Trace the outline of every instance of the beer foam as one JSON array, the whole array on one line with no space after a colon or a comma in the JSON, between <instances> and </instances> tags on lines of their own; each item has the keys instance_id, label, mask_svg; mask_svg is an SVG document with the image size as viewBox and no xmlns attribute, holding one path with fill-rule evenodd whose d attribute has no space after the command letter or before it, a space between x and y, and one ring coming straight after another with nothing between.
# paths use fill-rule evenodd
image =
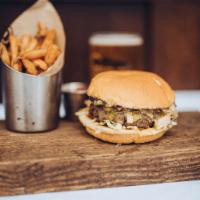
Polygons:
<instances>
[{"instance_id":1,"label":"beer foam","mask_svg":"<svg viewBox=\"0 0 200 200\"><path fill-rule=\"evenodd\" d=\"M143 40L141 36L137 34L121 33L99 33L92 35L89 40L89 44L91 45L108 46L139 46L143 44Z\"/></svg>"}]
</instances>

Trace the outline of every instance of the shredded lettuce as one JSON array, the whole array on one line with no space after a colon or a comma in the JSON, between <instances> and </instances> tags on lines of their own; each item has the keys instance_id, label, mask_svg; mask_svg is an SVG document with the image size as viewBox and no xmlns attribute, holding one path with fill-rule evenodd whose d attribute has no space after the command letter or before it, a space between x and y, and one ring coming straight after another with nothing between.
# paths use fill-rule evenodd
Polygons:
<instances>
[{"instance_id":1,"label":"shredded lettuce","mask_svg":"<svg viewBox=\"0 0 200 200\"><path fill-rule=\"evenodd\" d=\"M115 123L111 121L107 120L105 120L106 125L110 128L115 129L119 129L117 130L122 129L122 125L119 123Z\"/></svg>"},{"instance_id":2,"label":"shredded lettuce","mask_svg":"<svg viewBox=\"0 0 200 200\"><path fill-rule=\"evenodd\" d=\"M104 105L104 102L100 100L94 100L93 104L97 106L100 105Z\"/></svg>"}]
</instances>

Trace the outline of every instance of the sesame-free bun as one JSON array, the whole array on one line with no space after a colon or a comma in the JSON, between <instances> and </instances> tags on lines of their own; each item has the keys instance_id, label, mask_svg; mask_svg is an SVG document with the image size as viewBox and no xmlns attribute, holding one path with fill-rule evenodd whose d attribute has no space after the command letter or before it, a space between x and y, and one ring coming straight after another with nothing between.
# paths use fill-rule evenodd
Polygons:
<instances>
[{"instance_id":1,"label":"sesame-free bun","mask_svg":"<svg viewBox=\"0 0 200 200\"><path fill-rule=\"evenodd\" d=\"M167 130L171 128L171 126L166 127L158 130L154 128L150 128L141 130L137 129L133 130L128 130L122 129L118 130L109 128L110 127L103 126L88 117L88 108L85 108L76 113L81 123L86 129L89 134L99 139L112 143L124 144L137 143L144 143L152 141L157 139L164 135L164 134Z\"/></svg>"},{"instance_id":2,"label":"sesame-free bun","mask_svg":"<svg viewBox=\"0 0 200 200\"><path fill-rule=\"evenodd\" d=\"M142 109L168 108L174 103L175 99L175 93L171 88L168 83L159 76L155 74L150 72L138 71L109 71L100 73L93 78L88 89L88 96L100 99L112 106L117 105L127 108Z\"/></svg>"}]
</instances>

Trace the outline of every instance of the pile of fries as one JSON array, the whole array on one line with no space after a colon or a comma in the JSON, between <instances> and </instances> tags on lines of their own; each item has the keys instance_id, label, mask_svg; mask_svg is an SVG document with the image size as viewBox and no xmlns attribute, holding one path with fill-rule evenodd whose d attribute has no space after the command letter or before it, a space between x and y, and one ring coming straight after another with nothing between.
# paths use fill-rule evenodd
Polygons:
<instances>
[{"instance_id":1,"label":"pile of fries","mask_svg":"<svg viewBox=\"0 0 200 200\"><path fill-rule=\"evenodd\" d=\"M9 36L9 42L6 46L2 43L0 43L0 56L3 62L10 66L14 69L21 72L27 73L33 75L37 75L47 70L57 59L61 52L59 48L55 43L56 37L56 29L48 29L43 23L39 22L38 24L38 28L37 32L35 36L31 36L30 34L25 34L19 37L14 36L12 33Z\"/></svg>"}]
</instances>

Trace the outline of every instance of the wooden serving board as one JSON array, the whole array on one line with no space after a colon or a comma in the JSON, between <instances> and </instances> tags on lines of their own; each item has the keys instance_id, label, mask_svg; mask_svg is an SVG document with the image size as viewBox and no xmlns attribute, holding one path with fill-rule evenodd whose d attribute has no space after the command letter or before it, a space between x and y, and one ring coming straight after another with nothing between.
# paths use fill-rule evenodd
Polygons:
<instances>
[{"instance_id":1,"label":"wooden serving board","mask_svg":"<svg viewBox=\"0 0 200 200\"><path fill-rule=\"evenodd\" d=\"M0 195L7 195L44 192L106 187L121 186L178 181L200 179L200 113L181 113L179 119L179 125L171 130L163 138L147 144L117 145L102 142L88 135L78 123L73 123L62 121L58 129L50 132L38 134L22 134L10 132L6 130L3 122L0 123Z\"/></svg>"}]
</instances>

